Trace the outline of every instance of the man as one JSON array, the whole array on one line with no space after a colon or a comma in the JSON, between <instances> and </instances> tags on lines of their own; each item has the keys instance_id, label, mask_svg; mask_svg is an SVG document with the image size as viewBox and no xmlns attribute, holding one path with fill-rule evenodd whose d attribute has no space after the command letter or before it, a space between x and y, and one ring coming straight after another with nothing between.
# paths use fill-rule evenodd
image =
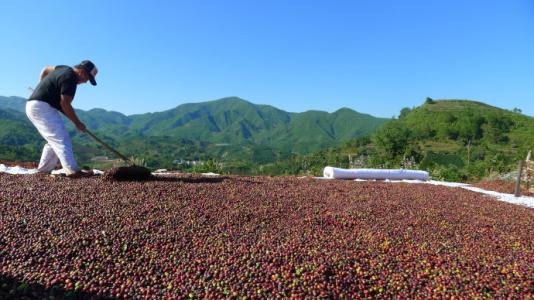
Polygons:
<instances>
[{"instance_id":1,"label":"man","mask_svg":"<svg viewBox=\"0 0 534 300\"><path fill-rule=\"evenodd\" d=\"M62 65L54 67L50 66L44 68L41 72L39 79L39 83L26 103L26 114L41 135L47 142L44 147L38 168L38 172L49 173L54 169L59 160L63 169L67 176L78 177L85 175L78 166L74 157L71 139L62 120L59 112L63 113L69 120L73 122L77 129L83 132L87 129L85 126L78 118L71 104L76 92L77 85L90 81L92 85L96 86L95 77L98 71L95 65L90 60L84 60L73 68Z\"/></svg>"}]
</instances>

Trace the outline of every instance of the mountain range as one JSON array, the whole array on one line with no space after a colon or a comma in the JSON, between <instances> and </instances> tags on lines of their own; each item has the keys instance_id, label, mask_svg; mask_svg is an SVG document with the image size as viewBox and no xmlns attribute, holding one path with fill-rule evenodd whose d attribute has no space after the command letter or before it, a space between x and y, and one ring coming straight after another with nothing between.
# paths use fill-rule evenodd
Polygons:
<instances>
[{"instance_id":1,"label":"mountain range","mask_svg":"<svg viewBox=\"0 0 534 300\"><path fill-rule=\"evenodd\" d=\"M300 113L287 112L268 105L257 105L236 97L230 97L207 102L183 104L165 111L127 116L121 113L97 108L86 111L76 110L77 114L89 129L114 145L132 154L137 150L147 151L161 155L172 153L180 158L195 156L225 158L245 158L253 162L269 162L294 154L304 154L339 145L351 139L371 133L388 120L360 113L348 108L342 108L332 113L320 111L308 111ZM0 146L36 148L44 142L24 115L25 99L18 97L0 97ZM96 150L94 143L83 134L75 130L70 121L66 121L67 127L72 133L74 143L79 145L77 152L85 159L102 152ZM11 158L17 158L13 152L17 149L10 149Z\"/></svg>"},{"instance_id":2,"label":"mountain range","mask_svg":"<svg viewBox=\"0 0 534 300\"><path fill-rule=\"evenodd\" d=\"M236 97L231 97L208 102L184 104L166 111L126 116L121 113L101 109L77 110L77 114L90 130L124 154L142 159L147 166L155 168L183 168L176 161L199 160L208 162L195 171L212 171L245 174L309 174L320 175L324 166L392 168L417 168L430 171L434 178L455 181L476 180L495 173L505 173L517 168L517 162L525 157L528 151L534 149L534 118L522 114L518 108L511 111L470 100L434 100L429 98L420 106L401 110L398 118L387 119L377 118L345 108L330 113L318 111L291 113L266 105L257 105ZM24 113L25 99L17 97L0 97L0 160L38 160L44 142ZM66 120L67 127L71 133L78 162L99 167L90 159L96 156L113 156L87 136L74 128L70 121Z\"/></svg>"}]
</instances>

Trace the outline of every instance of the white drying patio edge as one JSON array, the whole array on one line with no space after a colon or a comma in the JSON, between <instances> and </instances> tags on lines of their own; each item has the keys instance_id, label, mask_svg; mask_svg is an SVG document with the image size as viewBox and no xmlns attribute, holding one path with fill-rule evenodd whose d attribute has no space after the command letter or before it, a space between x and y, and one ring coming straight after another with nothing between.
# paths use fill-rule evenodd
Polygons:
<instances>
[{"instance_id":1,"label":"white drying patio edge","mask_svg":"<svg viewBox=\"0 0 534 300\"><path fill-rule=\"evenodd\" d=\"M28 169L18 166L12 167L8 167L3 164L0 164L0 172L4 173L13 174L33 174L37 173L37 169Z\"/></svg>"},{"instance_id":2,"label":"white drying patio edge","mask_svg":"<svg viewBox=\"0 0 534 300\"><path fill-rule=\"evenodd\" d=\"M502 193L493 191L485 190L481 188L475 187L468 184L451 182L437 181L431 180L427 182L419 182L422 183L445 186L454 187L459 187L468 190L488 195L498 199L498 200L503 201L514 204L526 205L527 207L534 208L534 197L530 197L526 196L516 197L512 194Z\"/></svg>"},{"instance_id":3,"label":"white drying patio edge","mask_svg":"<svg viewBox=\"0 0 534 300\"><path fill-rule=\"evenodd\" d=\"M29 169L18 166L10 167L3 165L5 164L0 164L0 173L4 173L21 175L25 175L38 173L37 169ZM55 170L51 172L51 174L56 175L65 173L63 169L59 169L61 170ZM104 172L100 170L94 169L93 168L93 173L96 175L102 175Z\"/></svg>"}]
</instances>

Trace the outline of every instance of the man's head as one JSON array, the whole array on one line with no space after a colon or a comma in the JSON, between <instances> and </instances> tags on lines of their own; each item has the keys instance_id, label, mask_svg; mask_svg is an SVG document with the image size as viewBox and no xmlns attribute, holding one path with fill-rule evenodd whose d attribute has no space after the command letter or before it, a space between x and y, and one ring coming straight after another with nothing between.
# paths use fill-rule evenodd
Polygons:
<instances>
[{"instance_id":1,"label":"man's head","mask_svg":"<svg viewBox=\"0 0 534 300\"><path fill-rule=\"evenodd\" d=\"M91 61L87 60L83 60L82 62L74 66L74 68L78 70L79 78L79 83L84 83L88 81L90 81L93 86L97 85L95 78L98 72L98 70L94 64Z\"/></svg>"}]
</instances>

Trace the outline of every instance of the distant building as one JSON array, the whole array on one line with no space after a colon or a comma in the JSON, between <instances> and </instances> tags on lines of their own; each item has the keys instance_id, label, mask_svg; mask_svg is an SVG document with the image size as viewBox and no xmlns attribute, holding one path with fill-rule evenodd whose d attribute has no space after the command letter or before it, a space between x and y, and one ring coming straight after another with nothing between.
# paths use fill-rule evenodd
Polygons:
<instances>
[{"instance_id":1,"label":"distant building","mask_svg":"<svg viewBox=\"0 0 534 300\"><path fill-rule=\"evenodd\" d=\"M203 165L205 162L201 160L187 160L177 159L173 161L174 164L183 165L190 167L199 165Z\"/></svg>"},{"instance_id":2,"label":"distant building","mask_svg":"<svg viewBox=\"0 0 534 300\"><path fill-rule=\"evenodd\" d=\"M105 156L96 156L90 159L92 160L90 161L95 162L103 163L114 162L119 161L119 159L110 159L109 157Z\"/></svg>"},{"instance_id":3,"label":"distant building","mask_svg":"<svg viewBox=\"0 0 534 300\"><path fill-rule=\"evenodd\" d=\"M111 160L106 156L96 156L92 158L91 157L91 161L99 162L103 162Z\"/></svg>"}]
</instances>

